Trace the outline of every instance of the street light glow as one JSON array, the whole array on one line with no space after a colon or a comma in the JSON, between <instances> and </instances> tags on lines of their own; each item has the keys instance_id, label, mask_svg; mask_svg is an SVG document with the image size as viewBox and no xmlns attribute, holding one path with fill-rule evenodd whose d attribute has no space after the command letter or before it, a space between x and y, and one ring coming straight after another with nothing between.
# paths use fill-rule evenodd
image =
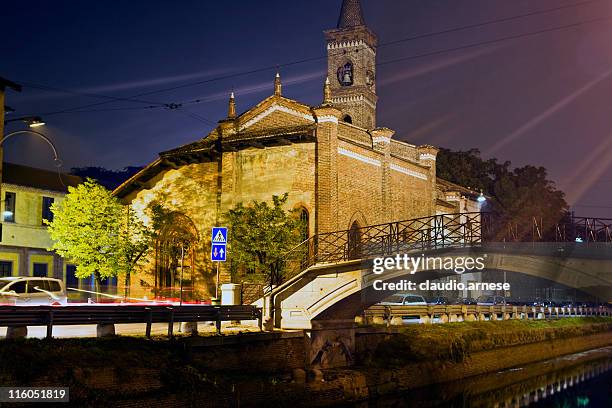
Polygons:
<instances>
[{"instance_id":1,"label":"street light glow","mask_svg":"<svg viewBox=\"0 0 612 408\"><path fill-rule=\"evenodd\" d=\"M481 189L481 192L477 199L478 202L482 204L483 203L486 201L486 198L483 193Z\"/></svg>"},{"instance_id":2,"label":"street light glow","mask_svg":"<svg viewBox=\"0 0 612 408\"><path fill-rule=\"evenodd\" d=\"M32 128L40 127L45 125L46 123L39 117L34 117L36 118L32 118L29 122L29 127Z\"/></svg>"}]
</instances>

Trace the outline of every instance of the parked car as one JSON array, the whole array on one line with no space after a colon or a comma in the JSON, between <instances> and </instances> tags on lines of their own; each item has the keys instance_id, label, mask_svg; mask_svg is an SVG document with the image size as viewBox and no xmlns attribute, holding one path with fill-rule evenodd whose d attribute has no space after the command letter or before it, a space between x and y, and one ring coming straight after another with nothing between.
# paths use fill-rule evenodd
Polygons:
<instances>
[{"instance_id":1,"label":"parked car","mask_svg":"<svg viewBox=\"0 0 612 408\"><path fill-rule=\"evenodd\" d=\"M508 304L508 303L504 297L500 296L488 296L484 295L480 297L479 297L477 301L477 305L486 306L503 305Z\"/></svg>"},{"instance_id":2,"label":"parked car","mask_svg":"<svg viewBox=\"0 0 612 408\"><path fill-rule=\"evenodd\" d=\"M432 298L429 303L431 305L447 305L450 303L447 297L441 296L437 296L433 298Z\"/></svg>"},{"instance_id":3,"label":"parked car","mask_svg":"<svg viewBox=\"0 0 612 408\"><path fill-rule=\"evenodd\" d=\"M42 277L5 277L0 279L0 303L21 306L56 305L63 305L67 304L67 299L66 290L63 281L58 279Z\"/></svg>"},{"instance_id":4,"label":"parked car","mask_svg":"<svg viewBox=\"0 0 612 408\"><path fill-rule=\"evenodd\" d=\"M398 305L421 306L426 306L427 304L424 297L419 295L413 294L396 294L387 298L382 302L378 303L381 305Z\"/></svg>"},{"instance_id":5,"label":"parked car","mask_svg":"<svg viewBox=\"0 0 612 408\"><path fill-rule=\"evenodd\" d=\"M470 298L471 297L468 297L464 298L459 298L456 300L456 304L463 305L476 305L477 303L476 299Z\"/></svg>"}]
</instances>

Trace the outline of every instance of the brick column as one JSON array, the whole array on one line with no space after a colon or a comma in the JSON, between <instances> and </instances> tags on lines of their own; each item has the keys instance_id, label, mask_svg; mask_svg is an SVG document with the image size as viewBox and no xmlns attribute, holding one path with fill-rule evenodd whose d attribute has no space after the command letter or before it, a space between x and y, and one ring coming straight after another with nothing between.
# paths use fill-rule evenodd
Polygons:
<instances>
[{"instance_id":1,"label":"brick column","mask_svg":"<svg viewBox=\"0 0 612 408\"><path fill-rule=\"evenodd\" d=\"M377 222L382 223L394 221L392 201L391 170L391 156L390 147L391 139L395 132L393 130L386 128L376 128L370 132L372 137L374 149L384 154L381 169L381 203L379 212Z\"/></svg>"},{"instance_id":2,"label":"brick column","mask_svg":"<svg viewBox=\"0 0 612 408\"><path fill-rule=\"evenodd\" d=\"M436 188L436 158L439 150L433 146L427 145L422 145L417 148L418 153L419 163L429 167L429 173L431 185L431 195L429 213L431 215L435 215L436 203L436 196L437 192Z\"/></svg>"},{"instance_id":3,"label":"brick column","mask_svg":"<svg viewBox=\"0 0 612 408\"><path fill-rule=\"evenodd\" d=\"M336 231L340 229L338 225L338 171L337 166L338 144L338 122L342 112L332 106L326 105L312 109L317 120L316 135L316 149L315 192L316 209L315 214L315 226L317 234L327 232Z\"/></svg>"}]
</instances>

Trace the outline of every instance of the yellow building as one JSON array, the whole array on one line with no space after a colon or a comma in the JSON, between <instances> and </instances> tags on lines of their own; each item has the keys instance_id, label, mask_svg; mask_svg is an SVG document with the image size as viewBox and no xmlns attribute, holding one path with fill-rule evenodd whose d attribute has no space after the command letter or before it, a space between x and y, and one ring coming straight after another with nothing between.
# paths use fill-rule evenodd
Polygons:
<instances>
[{"instance_id":1,"label":"yellow building","mask_svg":"<svg viewBox=\"0 0 612 408\"><path fill-rule=\"evenodd\" d=\"M43 220L53 218L50 207L53 202L61 201L67 192L67 186L75 186L82 181L80 177L4 162L2 174L2 203L0 215L2 219L0 249L0 276L47 276L62 279L69 284L79 284L74 276L75 266L66 262L58 255L47 250L53 245Z\"/></svg>"}]
</instances>

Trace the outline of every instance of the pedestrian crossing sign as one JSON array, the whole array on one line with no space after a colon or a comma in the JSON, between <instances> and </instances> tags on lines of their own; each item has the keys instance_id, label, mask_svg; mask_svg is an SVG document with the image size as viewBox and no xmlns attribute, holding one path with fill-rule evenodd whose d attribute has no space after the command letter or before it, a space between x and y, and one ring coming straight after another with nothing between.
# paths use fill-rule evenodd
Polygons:
<instances>
[{"instance_id":1,"label":"pedestrian crossing sign","mask_svg":"<svg viewBox=\"0 0 612 408\"><path fill-rule=\"evenodd\" d=\"M212 230L212 240L213 244L227 244L227 228L225 227L214 227Z\"/></svg>"}]
</instances>

